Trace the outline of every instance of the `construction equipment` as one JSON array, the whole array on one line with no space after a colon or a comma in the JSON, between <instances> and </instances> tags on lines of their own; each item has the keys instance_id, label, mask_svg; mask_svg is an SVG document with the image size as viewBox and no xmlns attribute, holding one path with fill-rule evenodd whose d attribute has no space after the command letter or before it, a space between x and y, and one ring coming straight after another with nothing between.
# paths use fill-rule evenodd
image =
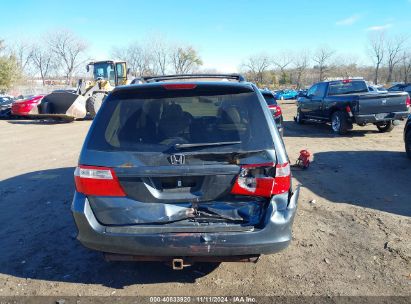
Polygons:
<instances>
[{"instance_id":1,"label":"construction equipment","mask_svg":"<svg viewBox=\"0 0 411 304\"><path fill-rule=\"evenodd\" d=\"M45 97L38 107L38 111L37 118L48 118L61 119L67 121L72 121L76 119L90 118L93 119L100 108L104 99L116 86L129 84L128 77L128 71L126 62L122 61L117 61L108 60L102 61L90 62L87 66L87 72L92 75L91 80L79 79L77 89L75 92L61 90L53 92Z\"/></svg>"}]
</instances>

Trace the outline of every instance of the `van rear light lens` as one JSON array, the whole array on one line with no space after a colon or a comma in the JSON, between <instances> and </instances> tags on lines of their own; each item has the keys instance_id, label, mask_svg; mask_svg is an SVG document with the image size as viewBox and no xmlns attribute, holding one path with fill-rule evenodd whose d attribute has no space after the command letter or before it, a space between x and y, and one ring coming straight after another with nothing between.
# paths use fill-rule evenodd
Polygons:
<instances>
[{"instance_id":1,"label":"van rear light lens","mask_svg":"<svg viewBox=\"0 0 411 304\"><path fill-rule=\"evenodd\" d=\"M231 191L232 194L239 195L256 196L267 197L288 192L291 185L291 173L289 163L281 164L268 163L264 164L248 165L243 165L234 185Z\"/></svg>"},{"instance_id":2,"label":"van rear light lens","mask_svg":"<svg viewBox=\"0 0 411 304\"><path fill-rule=\"evenodd\" d=\"M276 169L276 174L274 186L272 195L278 194L281 194L289 191L291 186L291 171L289 163L284 163L286 164L277 164Z\"/></svg>"},{"instance_id":3,"label":"van rear light lens","mask_svg":"<svg viewBox=\"0 0 411 304\"><path fill-rule=\"evenodd\" d=\"M123 190L113 169L112 168L89 166L81 165L76 168L74 173L76 189L77 191L86 195L97 196L117 196L122 197L127 196Z\"/></svg>"},{"instance_id":4,"label":"van rear light lens","mask_svg":"<svg viewBox=\"0 0 411 304\"><path fill-rule=\"evenodd\" d=\"M342 79L342 83L345 83L343 84L348 83L352 82L352 80L350 79L344 79L343 81Z\"/></svg>"},{"instance_id":5,"label":"van rear light lens","mask_svg":"<svg viewBox=\"0 0 411 304\"><path fill-rule=\"evenodd\" d=\"M168 90L187 90L196 88L197 86L196 84L184 83L180 84L166 84L162 85L162 87Z\"/></svg>"},{"instance_id":6,"label":"van rear light lens","mask_svg":"<svg viewBox=\"0 0 411 304\"><path fill-rule=\"evenodd\" d=\"M273 114L276 118L282 115L281 107L277 105L270 105L269 108Z\"/></svg>"},{"instance_id":7,"label":"van rear light lens","mask_svg":"<svg viewBox=\"0 0 411 304\"><path fill-rule=\"evenodd\" d=\"M407 107L411 107L411 100L410 95L407 95L406 101L406 105Z\"/></svg>"}]
</instances>

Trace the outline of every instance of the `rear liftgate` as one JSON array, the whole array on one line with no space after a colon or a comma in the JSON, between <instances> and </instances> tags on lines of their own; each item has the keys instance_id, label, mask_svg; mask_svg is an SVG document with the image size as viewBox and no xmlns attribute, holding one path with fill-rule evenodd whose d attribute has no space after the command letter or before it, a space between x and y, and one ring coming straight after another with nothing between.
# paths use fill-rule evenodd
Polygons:
<instances>
[{"instance_id":1,"label":"rear liftgate","mask_svg":"<svg viewBox=\"0 0 411 304\"><path fill-rule=\"evenodd\" d=\"M78 191L90 196L90 202L93 203L92 197L101 195L106 196L115 196L121 198L127 199L126 196L137 196L143 192L147 185L141 177L145 175L144 169L140 168L138 173L134 171L131 175L129 170L118 170L118 178L116 172L111 168L86 166L79 166L76 171L76 186ZM259 164L250 164L240 165L233 176L234 184L230 183L231 191L230 195L240 197L270 198L274 195L285 193L289 191L290 187L290 168L288 163L282 165L271 163L263 163ZM180 270L197 262L257 262L260 255L222 256L197 256L181 257L159 256L139 256L104 253L106 261L154 261L165 262L171 265L174 270ZM192 206L185 206L183 212L175 212L171 217L175 220L183 220L178 217L182 214L188 215L187 209L192 209ZM164 200L167 200L167 190L164 194L164 189L155 190L159 191L155 196L160 197ZM137 203L143 205L146 209L148 204L153 204L158 206L171 207L170 204L162 204L154 201L151 203ZM142 206L138 206L135 210L128 209L128 212L139 214ZM159 209L156 218L162 218L164 210ZM217 214L218 217L222 217L229 218L228 214ZM233 212L238 215L239 210L233 208L229 213ZM141 219L140 224L152 224ZM102 200L93 206L100 205L104 205L103 201ZM248 220L256 224L255 219L248 218ZM128 206L131 207L136 204L136 200L132 200L133 204ZM188 193L194 194L193 189L189 189ZM201 188L196 189L203 195ZM169 213L166 221L170 220L170 215ZM215 207L222 202L216 202ZM173 207L177 210L182 207ZM194 232L196 227L192 227ZM206 205L207 201L202 203ZM150 219L145 218L146 221Z\"/></svg>"}]
</instances>

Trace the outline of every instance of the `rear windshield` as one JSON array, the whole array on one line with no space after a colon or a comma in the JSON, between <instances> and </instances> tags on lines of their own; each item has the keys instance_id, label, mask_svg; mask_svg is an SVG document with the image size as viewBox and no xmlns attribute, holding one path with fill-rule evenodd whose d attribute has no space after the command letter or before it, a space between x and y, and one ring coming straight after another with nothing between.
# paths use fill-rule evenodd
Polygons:
<instances>
[{"instance_id":1,"label":"rear windshield","mask_svg":"<svg viewBox=\"0 0 411 304\"><path fill-rule=\"evenodd\" d=\"M340 81L336 82L333 82L329 83L329 86L328 95L335 95L348 94L357 93L368 92L368 88L365 82L363 81Z\"/></svg>"},{"instance_id":2,"label":"rear windshield","mask_svg":"<svg viewBox=\"0 0 411 304\"><path fill-rule=\"evenodd\" d=\"M269 105L277 105L277 101L276 100L272 94L262 94L267 104L267 105L271 106Z\"/></svg>"},{"instance_id":3,"label":"rear windshield","mask_svg":"<svg viewBox=\"0 0 411 304\"><path fill-rule=\"evenodd\" d=\"M237 94L196 96L162 96L158 98L139 98L138 93L134 94L135 98L123 99L121 96L107 99L99 114L88 144L89 149L108 151L116 150L150 152L166 152L175 150L176 144L233 142L242 142L218 147L207 146L200 149L231 151L253 151L273 148L272 137L259 100L255 91Z\"/></svg>"}]
</instances>

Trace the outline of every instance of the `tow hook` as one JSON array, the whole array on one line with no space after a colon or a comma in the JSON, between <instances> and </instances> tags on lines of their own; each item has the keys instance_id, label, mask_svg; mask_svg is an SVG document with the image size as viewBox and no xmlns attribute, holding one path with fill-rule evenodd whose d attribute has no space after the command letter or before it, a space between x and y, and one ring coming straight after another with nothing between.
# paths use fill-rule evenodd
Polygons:
<instances>
[{"instance_id":1,"label":"tow hook","mask_svg":"<svg viewBox=\"0 0 411 304\"><path fill-rule=\"evenodd\" d=\"M186 267L188 267L192 265L190 264L185 264L183 259L173 259L172 262L172 266L173 270L182 270Z\"/></svg>"}]
</instances>

